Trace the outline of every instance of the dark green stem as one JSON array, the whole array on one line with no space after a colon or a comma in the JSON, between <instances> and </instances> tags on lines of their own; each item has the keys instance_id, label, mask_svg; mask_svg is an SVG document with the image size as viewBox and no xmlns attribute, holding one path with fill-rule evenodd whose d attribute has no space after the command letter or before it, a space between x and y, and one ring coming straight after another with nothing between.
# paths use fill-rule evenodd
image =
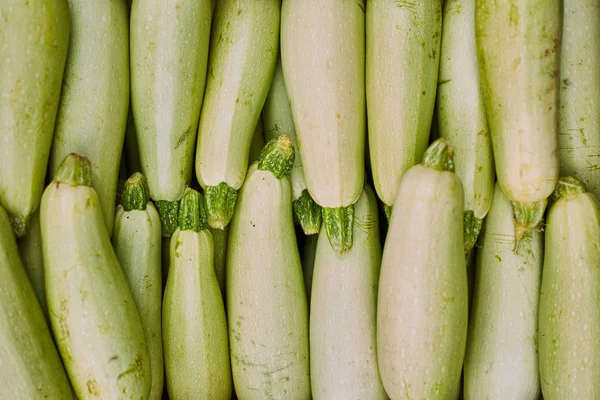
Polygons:
<instances>
[{"instance_id":1,"label":"dark green stem","mask_svg":"<svg viewBox=\"0 0 600 400\"><path fill-rule=\"evenodd\" d=\"M393 208L394 207L386 204L383 204L383 210L386 217L387 222L389 223L391 218Z\"/></svg>"},{"instance_id":2,"label":"dark green stem","mask_svg":"<svg viewBox=\"0 0 600 400\"><path fill-rule=\"evenodd\" d=\"M206 186L204 193L205 203L209 226L215 229L224 229L230 222L232 218L237 197L237 191L224 182L223 182L216 186Z\"/></svg>"},{"instance_id":3,"label":"dark green stem","mask_svg":"<svg viewBox=\"0 0 600 400\"><path fill-rule=\"evenodd\" d=\"M293 209L296 216L305 235L317 234L320 228L322 219L322 213L321 208L311 197L307 189L305 189L299 198L293 201Z\"/></svg>"},{"instance_id":4,"label":"dark green stem","mask_svg":"<svg viewBox=\"0 0 600 400\"><path fill-rule=\"evenodd\" d=\"M335 251L342 253L352 248L353 238L354 212L354 204L347 207L329 208L325 207L322 209L323 221L330 244Z\"/></svg>"},{"instance_id":5,"label":"dark green stem","mask_svg":"<svg viewBox=\"0 0 600 400\"><path fill-rule=\"evenodd\" d=\"M464 212L464 250L467 254L475 245L479 236L481 229L483 220L479 218L475 217L473 211L469 210Z\"/></svg>"},{"instance_id":6,"label":"dark green stem","mask_svg":"<svg viewBox=\"0 0 600 400\"><path fill-rule=\"evenodd\" d=\"M139 172L135 172L124 184L124 189L122 199L122 206L125 211L139 210L141 211L145 211L150 198L148 185L145 176Z\"/></svg>"},{"instance_id":7,"label":"dark green stem","mask_svg":"<svg viewBox=\"0 0 600 400\"><path fill-rule=\"evenodd\" d=\"M517 253L519 244L521 240L525 235L538 227L542 220L547 203L547 199L536 202L526 202L522 203L511 201L515 223L515 239L514 252Z\"/></svg>"},{"instance_id":8,"label":"dark green stem","mask_svg":"<svg viewBox=\"0 0 600 400\"><path fill-rule=\"evenodd\" d=\"M441 138L434 141L428 148L424 154L422 165L440 171L448 171L453 172L454 168L453 157L454 149L447 140Z\"/></svg>"},{"instance_id":9,"label":"dark green stem","mask_svg":"<svg viewBox=\"0 0 600 400\"><path fill-rule=\"evenodd\" d=\"M64 183L73 186L92 186L92 169L90 161L87 157L74 153L70 153L64 158L59 167L55 177L55 181L60 184Z\"/></svg>"},{"instance_id":10,"label":"dark green stem","mask_svg":"<svg viewBox=\"0 0 600 400\"><path fill-rule=\"evenodd\" d=\"M21 238L27 233L30 217L29 215L26 216L9 216L10 222L14 233L16 238Z\"/></svg>"},{"instance_id":11,"label":"dark green stem","mask_svg":"<svg viewBox=\"0 0 600 400\"><path fill-rule=\"evenodd\" d=\"M578 194L582 194L587 192L586 186L580 180L575 177L570 176L568 177L561 177L558 182L554 192L553 193L553 199L557 200L561 198Z\"/></svg>"},{"instance_id":12,"label":"dark green stem","mask_svg":"<svg viewBox=\"0 0 600 400\"><path fill-rule=\"evenodd\" d=\"M258 162L258 169L260 170L272 172L278 179L290 173L294 163L295 156L293 144L291 138L286 135L281 135L269 141L262 150Z\"/></svg>"},{"instance_id":13,"label":"dark green stem","mask_svg":"<svg viewBox=\"0 0 600 400\"><path fill-rule=\"evenodd\" d=\"M188 187L180 203L179 226L182 231L189 230L196 232L200 232L200 231L208 228L208 223L203 200L201 194L197 191Z\"/></svg>"},{"instance_id":14,"label":"dark green stem","mask_svg":"<svg viewBox=\"0 0 600 400\"><path fill-rule=\"evenodd\" d=\"M156 202L159 215L161 220L162 228L162 234L166 237L170 237L174 233L178 226L179 209L180 205L180 201L172 201L160 200Z\"/></svg>"}]
</instances>

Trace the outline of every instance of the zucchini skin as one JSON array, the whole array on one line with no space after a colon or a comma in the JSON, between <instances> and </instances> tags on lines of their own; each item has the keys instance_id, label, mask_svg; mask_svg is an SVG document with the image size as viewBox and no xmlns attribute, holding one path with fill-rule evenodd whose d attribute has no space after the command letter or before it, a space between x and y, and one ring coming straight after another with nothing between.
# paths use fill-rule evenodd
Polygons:
<instances>
[{"instance_id":1,"label":"zucchini skin","mask_svg":"<svg viewBox=\"0 0 600 400\"><path fill-rule=\"evenodd\" d=\"M71 387L35 293L29 281L19 255L17 245L7 213L0 206L0 319L4 322L0 324L0 392L0 399L73 399Z\"/></svg>"},{"instance_id":2,"label":"zucchini skin","mask_svg":"<svg viewBox=\"0 0 600 400\"><path fill-rule=\"evenodd\" d=\"M436 96L442 28L442 8L440 0L425 0L416 2L387 0L371 0L366 3L366 95L368 119L370 159L374 185L379 196L386 205L392 206L402 175L412 166L419 163L428 145Z\"/></svg>"},{"instance_id":3,"label":"zucchini skin","mask_svg":"<svg viewBox=\"0 0 600 400\"><path fill-rule=\"evenodd\" d=\"M232 394L232 381L229 357L228 331L224 305L214 268L214 243L211 233L206 229L196 232L178 228L171 239L169 274L165 289L163 307L163 331L167 387L170 399L188 399L192 398L215 399L230 399Z\"/></svg>"},{"instance_id":4,"label":"zucchini skin","mask_svg":"<svg viewBox=\"0 0 600 400\"><path fill-rule=\"evenodd\" d=\"M376 195L366 184L361 196L355 205L354 241L351 249L342 255L332 249L324 229L320 231L315 256L312 284L310 315L310 363L312 394L314 399L387 399L379 374L377 359L376 326L377 320L377 291L381 261L381 244L379 234L378 213Z\"/></svg>"},{"instance_id":5,"label":"zucchini skin","mask_svg":"<svg viewBox=\"0 0 600 400\"><path fill-rule=\"evenodd\" d=\"M215 186L225 183L236 191L242 186L248 166L249 155L253 134L268 92L275 66L279 42L280 0L219 0L216 5L213 23L206 87L199 125L195 167L198 180L202 187Z\"/></svg>"},{"instance_id":6,"label":"zucchini skin","mask_svg":"<svg viewBox=\"0 0 600 400\"><path fill-rule=\"evenodd\" d=\"M560 79L560 148L561 176L575 175L586 185L588 191L600 199L600 178L597 173L600 166L600 67L600 3L596 0L564 0L563 28L562 35Z\"/></svg>"},{"instance_id":7,"label":"zucchini skin","mask_svg":"<svg viewBox=\"0 0 600 400\"><path fill-rule=\"evenodd\" d=\"M129 107L129 24L127 4L121 0L69 0L71 19L71 32L68 53L50 158L49 171L50 176L54 176L65 156L73 152L84 155L91 161L93 185L101 203L102 211L108 232L112 234L114 220L118 176Z\"/></svg>"},{"instance_id":8,"label":"zucchini skin","mask_svg":"<svg viewBox=\"0 0 600 400\"><path fill-rule=\"evenodd\" d=\"M161 222L158 212L152 203L148 202L145 210L136 209L125 211L122 205L118 206L116 212L112 242L117 257L126 277L142 321L150 359L151 385L149 400L162 399L164 380L163 347L162 332L162 280L161 257Z\"/></svg>"},{"instance_id":9,"label":"zucchini skin","mask_svg":"<svg viewBox=\"0 0 600 400\"><path fill-rule=\"evenodd\" d=\"M41 205L41 222L47 301L54 337L72 384L79 399L109 398L113 399L133 399L148 398L151 386L150 362L142 322L126 278L112 247L100 207L99 200L93 188L88 185L92 179L85 178L83 184L72 185L54 180L49 184L43 195Z\"/></svg>"},{"instance_id":10,"label":"zucchini skin","mask_svg":"<svg viewBox=\"0 0 600 400\"><path fill-rule=\"evenodd\" d=\"M209 228L213 238L214 246L214 265L215 271L222 295L225 299L226 291L226 267L227 249L229 230L229 224L223 229L219 229Z\"/></svg>"},{"instance_id":11,"label":"zucchini skin","mask_svg":"<svg viewBox=\"0 0 600 400\"><path fill-rule=\"evenodd\" d=\"M341 0L324 2L317 0L284 0L282 5L281 28L281 50L282 66L291 107L306 184L312 198L320 206L330 208L348 207L358 199L362 191L364 180L364 157L366 122L365 89L364 81L365 71L365 30L364 1L352 2Z\"/></svg>"},{"instance_id":12,"label":"zucchini skin","mask_svg":"<svg viewBox=\"0 0 600 400\"><path fill-rule=\"evenodd\" d=\"M401 180L394 206L383 252L379 285L377 317L377 335L378 363L383 384L388 395L394 399L456 399L459 393L461 373L467 334L468 310L468 288L463 241L463 211L464 203L462 186L459 178L453 173L446 171L441 172L418 164L408 170Z\"/></svg>"},{"instance_id":13,"label":"zucchini skin","mask_svg":"<svg viewBox=\"0 0 600 400\"><path fill-rule=\"evenodd\" d=\"M465 194L465 211L472 211L475 218L480 220L485 217L491 205L494 192L495 173L491 139L486 115L477 56L474 15L476 0L449 0L444 3L444 13L437 97L437 116L440 137L447 139L453 145L455 171L461 180Z\"/></svg>"},{"instance_id":14,"label":"zucchini skin","mask_svg":"<svg viewBox=\"0 0 600 400\"><path fill-rule=\"evenodd\" d=\"M491 399L538 399L540 392L537 340L539 298L543 257L543 234L539 231L530 232L521 240L519 253L515 255L513 246L515 233L512 206L497 183L491 208L486 220L477 254L476 276L464 369L464 380L465 400Z\"/></svg>"},{"instance_id":15,"label":"zucchini skin","mask_svg":"<svg viewBox=\"0 0 600 400\"><path fill-rule=\"evenodd\" d=\"M42 195L54 129L68 47L70 31L70 14L67 0L33 0L26 3L20 0L3 0L0 6L0 12L3 16L0 26L0 41L3 47L0 59L0 149L0 203L10 217L16 236L21 238L25 233L29 216L38 208Z\"/></svg>"},{"instance_id":16,"label":"zucchini skin","mask_svg":"<svg viewBox=\"0 0 600 400\"><path fill-rule=\"evenodd\" d=\"M600 335L600 313L598 309L600 302L600 251L598 247L600 240L600 217L597 206L597 200L589 193L581 193L560 198L549 209L545 234L545 248L539 314L539 360L541 384L543 396L545 400L594 399L600 397Z\"/></svg>"},{"instance_id":17,"label":"zucchini skin","mask_svg":"<svg viewBox=\"0 0 600 400\"><path fill-rule=\"evenodd\" d=\"M503 191L510 200L521 203L539 202L545 199L553 192L559 177L558 121L559 67L561 20L561 0L518 0L512 1L478 0L476 4L475 20L479 63L486 109L493 148L497 177Z\"/></svg>"},{"instance_id":18,"label":"zucchini skin","mask_svg":"<svg viewBox=\"0 0 600 400\"><path fill-rule=\"evenodd\" d=\"M133 2L131 13L131 101L142 172L147 177L151 198L156 201L160 200L172 202L180 199L192 178L194 150L196 134L205 85L212 13L211 0L181 0L171 1L149 0Z\"/></svg>"},{"instance_id":19,"label":"zucchini skin","mask_svg":"<svg viewBox=\"0 0 600 400\"><path fill-rule=\"evenodd\" d=\"M259 170L256 162L250 168L245 182L240 191L230 229L227 253L227 309L233 378L236 394L239 399L272 398L311 399L311 392L309 368L308 309L292 214L292 190L289 178L285 176L278 179L269 171Z\"/></svg>"}]
</instances>

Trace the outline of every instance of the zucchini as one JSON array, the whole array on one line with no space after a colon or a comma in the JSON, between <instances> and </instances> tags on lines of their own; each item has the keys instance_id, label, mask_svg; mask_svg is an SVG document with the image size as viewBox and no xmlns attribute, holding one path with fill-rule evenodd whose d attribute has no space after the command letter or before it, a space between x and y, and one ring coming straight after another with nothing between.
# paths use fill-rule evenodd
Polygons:
<instances>
[{"instance_id":1,"label":"zucchini","mask_svg":"<svg viewBox=\"0 0 600 400\"><path fill-rule=\"evenodd\" d=\"M40 214L39 209L32 215L25 234L18 242L20 257L25 268L27 275L46 318L49 322L48 310L46 300L44 271L42 241L40 223Z\"/></svg>"},{"instance_id":2,"label":"zucchini","mask_svg":"<svg viewBox=\"0 0 600 400\"><path fill-rule=\"evenodd\" d=\"M196 134L205 85L212 13L211 0L183 0L171 1L149 0L133 2L131 13L131 101L142 172L147 179L151 198L156 201L163 226L163 235L170 237L177 227L178 211L178 202L191 181Z\"/></svg>"},{"instance_id":3,"label":"zucchini","mask_svg":"<svg viewBox=\"0 0 600 400\"><path fill-rule=\"evenodd\" d=\"M259 119L255 128L252 138L249 155L249 165L258 160L261 152L265 145L265 139L263 134L264 128L262 118L259 117Z\"/></svg>"},{"instance_id":4,"label":"zucchini","mask_svg":"<svg viewBox=\"0 0 600 400\"><path fill-rule=\"evenodd\" d=\"M232 399L232 381L229 354L228 335L225 310L214 266L213 238L208 228L207 218L201 195L189 187L181 200L179 226L171 238L170 258L170 267L164 295L163 310L163 333L167 388L170 399Z\"/></svg>"},{"instance_id":5,"label":"zucchini","mask_svg":"<svg viewBox=\"0 0 600 400\"><path fill-rule=\"evenodd\" d=\"M380 198L387 207L393 206L395 197L401 178L406 171L421 160L428 145L436 96L442 26L442 8L440 0L409 1L383 0L372 0L367 2L366 17L366 96L367 102L370 156L375 188Z\"/></svg>"},{"instance_id":6,"label":"zucchini","mask_svg":"<svg viewBox=\"0 0 600 400\"><path fill-rule=\"evenodd\" d=\"M161 261L161 225L160 218L156 209L149 198L149 193L146 179L141 173L136 172L125 182L122 203L117 207L112 240L116 255L125 274L143 324L145 336L150 358L151 381L150 400L162 399L164 378L162 336L161 330L162 288Z\"/></svg>"},{"instance_id":7,"label":"zucchini","mask_svg":"<svg viewBox=\"0 0 600 400\"><path fill-rule=\"evenodd\" d=\"M315 399L351 398L364 399L387 399L379 373L377 360L376 325L377 292L381 259L381 245L379 233L377 200L375 194L366 184L361 196L355 205L355 219L352 249L341 255L332 249L324 229L320 232L315 255L310 314L310 363L312 394Z\"/></svg>"},{"instance_id":8,"label":"zucchini","mask_svg":"<svg viewBox=\"0 0 600 400\"><path fill-rule=\"evenodd\" d=\"M112 247L97 195L92 186L92 168L88 159L81 155L68 154L60 167L54 179L44 191L41 204L41 225L47 301L52 329L56 343L78 398L83 399L131 399L148 398L151 386L150 360L141 319L126 278Z\"/></svg>"},{"instance_id":9,"label":"zucchini","mask_svg":"<svg viewBox=\"0 0 600 400\"><path fill-rule=\"evenodd\" d=\"M25 234L30 215L38 208L44 187L44 183L60 94L70 34L70 14L67 0L33 0L26 2L19 0L3 0L0 5L0 42L2 46L2 56L0 60L0 138L0 161L0 205L6 209L17 238Z\"/></svg>"},{"instance_id":10,"label":"zucchini","mask_svg":"<svg viewBox=\"0 0 600 400\"><path fill-rule=\"evenodd\" d=\"M476 4L475 17L477 50L485 104L492 142L498 181L504 193L512 202L516 221L515 250L521 237L527 232L535 229L542 220L548 197L554 190L559 174L558 123L559 68L560 40L562 9L560 0L516 0L512 1L478 0Z\"/></svg>"},{"instance_id":11,"label":"zucchini","mask_svg":"<svg viewBox=\"0 0 600 400\"><path fill-rule=\"evenodd\" d=\"M322 207L323 223L332 246L338 252L348 251L352 245L353 219L353 205L361 194L364 182L366 119L365 92L365 0L352 1L336 0L324 2L319 0L285 0L282 6L281 31L281 58L286 87L290 102L307 189L314 201Z\"/></svg>"},{"instance_id":12,"label":"zucchini","mask_svg":"<svg viewBox=\"0 0 600 400\"><path fill-rule=\"evenodd\" d=\"M227 254L226 297L232 370L236 395L241 399L267 398L274 399L311 399L309 366L308 309L292 213L292 190L290 181L287 175L293 166L294 150L290 136L281 135L267 143L258 162L249 168L246 180L240 191L231 224Z\"/></svg>"},{"instance_id":13,"label":"zucchini","mask_svg":"<svg viewBox=\"0 0 600 400\"><path fill-rule=\"evenodd\" d=\"M491 206L494 190L495 174L491 140L485 110L477 57L474 16L476 0L453 0L444 3L443 24L437 98L437 111L439 134L453 145L455 170L463 185L465 201L465 251L469 251L475 245L481 229L483 219Z\"/></svg>"},{"instance_id":14,"label":"zucchini","mask_svg":"<svg viewBox=\"0 0 600 400\"><path fill-rule=\"evenodd\" d=\"M226 268L227 246L229 230L229 224L223 229L209 228L213 238L214 246L214 267L221 292L224 298L226 294Z\"/></svg>"},{"instance_id":15,"label":"zucchini","mask_svg":"<svg viewBox=\"0 0 600 400\"><path fill-rule=\"evenodd\" d=\"M58 110L49 166L49 176L54 176L66 155L73 152L86 156L92 164L92 177L109 235L112 234L120 160L124 141L129 103L129 25L127 4L123 1L69 0L71 19L71 31L68 54L64 75L60 103Z\"/></svg>"},{"instance_id":16,"label":"zucchini","mask_svg":"<svg viewBox=\"0 0 600 400\"><path fill-rule=\"evenodd\" d=\"M247 169L252 137L268 92L275 66L279 41L279 30L281 1L276 0L219 0L216 5L212 31L206 88L200 119L195 166L198 180L204 190L209 226L222 229L231 221L237 196L237 191L243 184Z\"/></svg>"},{"instance_id":17,"label":"zucchini","mask_svg":"<svg viewBox=\"0 0 600 400\"><path fill-rule=\"evenodd\" d=\"M521 241L519 254L513 253L513 247L515 231L511 204L496 183L491 208L487 217L477 253L476 277L464 368L464 382L465 400L494 399L538 399L540 394L537 342L538 311L543 255L543 234L539 231L533 231L524 236Z\"/></svg>"},{"instance_id":18,"label":"zucchini","mask_svg":"<svg viewBox=\"0 0 600 400\"><path fill-rule=\"evenodd\" d=\"M34 290L29 281L19 255L17 246L9 218L4 209L0 206L0 320L4 321L0 325L0 399L73 399L71 387Z\"/></svg>"},{"instance_id":19,"label":"zucchini","mask_svg":"<svg viewBox=\"0 0 600 400\"><path fill-rule=\"evenodd\" d=\"M586 191L585 185L574 177L560 178L555 193L556 202L549 209L545 234L545 248L539 311L539 362L542 393L545 400L584 399L595 399L600 397L600 335L600 313L597 308L600 303L600 250L600 215L596 198Z\"/></svg>"},{"instance_id":20,"label":"zucchini","mask_svg":"<svg viewBox=\"0 0 600 400\"><path fill-rule=\"evenodd\" d=\"M588 191L600 199L600 178L597 173L600 168L600 67L600 2L596 0L564 0L564 5L560 77L560 149L561 175L566 176L575 175L584 183Z\"/></svg>"},{"instance_id":21,"label":"zucchini","mask_svg":"<svg viewBox=\"0 0 600 400\"><path fill-rule=\"evenodd\" d=\"M402 177L396 198L384 247L379 284L377 319L377 345L380 374L387 394L394 399L456 399L460 389L460 381L467 334L468 310L468 288L463 237L463 220L464 204L462 184L453 170L452 150L447 141L439 138L425 152L422 164L413 167Z\"/></svg>"},{"instance_id":22,"label":"zucchini","mask_svg":"<svg viewBox=\"0 0 600 400\"><path fill-rule=\"evenodd\" d=\"M289 99L287 94L281 61L279 56L269 91L262 112L263 120L265 127L265 139L268 141L277 137L281 134L289 135L293 142L295 152L294 165L290 173L290 178L292 185L292 191L294 215L294 220L299 223L305 235L318 234L321 223L321 208L312 198L308 192L304 175L301 156L298 150L298 144Z\"/></svg>"},{"instance_id":23,"label":"zucchini","mask_svg":"<svg viewBox=\"0 0 600 400\"><path fill-rule=\"evenodd\" d=\"M133 114L130 105L126 127L125 133L124 144L124 158L126 166L126 170L130 173L139 172L141 171L141 165L139 153L139 147L137 141L137 137L133 120Z\"/></svg>"}]
</instances>

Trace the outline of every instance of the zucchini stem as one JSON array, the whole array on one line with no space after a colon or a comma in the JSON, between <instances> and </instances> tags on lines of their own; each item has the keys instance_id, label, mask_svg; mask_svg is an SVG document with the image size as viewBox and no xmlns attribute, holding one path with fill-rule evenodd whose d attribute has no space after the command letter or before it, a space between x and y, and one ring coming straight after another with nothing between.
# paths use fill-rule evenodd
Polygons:
<instances>
[{"instance_id":1,"label":"zucchini stem","mask_svg":"<svg viewBox=\"0 0 600 400\"><path fill-rule=\"evenodd\" d=\"M161 221L162 229L162 233L164 237L170 237L174 233L178 226L179 209L180 205L180 201L172 201L160 200L156 202L158 211Z\"/></svg>"},{"instance_id":2,"label":"zucchini stem","mask_svg":"<svg viewBox=\"0 0 600 400\"><path fill-rule=\"evenodd\" d=\"M207 216L210 227L223 230L230 222L232 218L237 198L237 191L224 182L223 182L216 186L207 186L204 192L204 196Z\"/></svg>"},{"instance_id":3,"label":"zucchini stem","mask_svg":"<svg viewBox=\"0 0 600 400\"><path fill-rule=\"evenodd\" d=\"M300 197L293 201L293 209L296 216L305 235L317 234L319 232L322 220L322 209L312 198L307 189L304 189Z\"/></svg>"},{"instance_id":4,"label":"zucchini stem","mask_svg":"<svg viewBox=\"0 0 600 400\"><path fill-rule=\"evenodd\" d=\"M136 210L145 211L150 198L148 185L145 176L139 172L135 172L125 181L122 199L122 204L124 211L129 211Z\"/></svg>"},{"instance_id":5,"label":"zucchini stem","mask_svg":"<svg viewBox=\"0 0 600 400\"><path fill-rule=\"evenodd\" d=\"M547 203L547 199L535 202L526 202L522 203L511 201L515 224L515 238L514 253L518 254L518 247L521 240L526 234L537 228L542 221Z\"/></svg>"},{"instance_id":6,"label":"zucchini stem","mask_svg":"<svg viewBox=\"0 0 600 400\"><path fill-rule=\"evenodd\" d=\"M483 220L479 218L475 217L473 211L468 210L464 212L464 248L465 254L469 253L475 245L480 234L481 229Z\"/></svg>"},{"instance_id":7,"label":"zucchini stem","mask_svg":"<svg viewBox=\"0 0 600 400\"><path fill-rule=\"evenodd\" d=\"M87 157L74 153L69 153L63 160L60 165L55 177L55 181L59 184L63 183L72 186L92 186L92 169L90 161Z\"/></svg>"},{"instance_id":8,"label":"zucchini stem","mask_svg":"<svg viewBox=\"0 0 600 400\"><path fill-rule=\"evenodd\" d=\"M200 232L200 231L208 228L207 216L201 194L197 191L191 188L187 188L181 201L179 216L179 226L182 231L190 230L196 232Z\"/></svg>"},{"instance_id":9,"label":"zucchini stem","mask_svg":"<svg viewBox=\"0 0 600 400\"><path fill-rule=\"evenodd\" d=\"M561 177L558 181L557 185L554 191L552 196L555 201L563 197L586 193L587 191L585 184L575 177L571 176L566 177Z\"/></svg>"},{"instance_id":10,"label":"zucchini stem","mask_svg":"<svg viewBox=\"0 0 600 400\"><path fill-rule=\"evenodd\" d=\"M289 174L294 164L295 154L291 136L281 134L276 138L270 140L265 146L261 152L258 162L258 169L260 170L272 172L279 180L281 177Z\"/></svg>"},{"instance_id":11,"label":"zucchini stem","mask_svg":"<svg viewBox=\"0 0 600 400\"><path fill-rule=\"evenodd\" d=\"M454 168L453 157L454 149L447 140L443 138L439 138L432 143L425 152L423 158L422 165L440 171L447 171L454 172Z\"/></svg>"},{"instance_id":12,"label":"zucchini stem","mask_svg":"<svg viewBox=\"0 0 600 400\"><path fill-rule=\"evenodd\" d=\"M330 244L335 251L339 253L342 253L351 249L353 242L354 210L354 206L353 204L347 207L330 208L324 207L322 210L322 215L323 221Z\"/></svg>"},{"instance_id":13,"label":"zucchini stem","mask_svg":"<svg viewBox=\"0 0 600 400\"><path fill-rule=\"evenodd\" d=\"M383 210L386 217L386 219L388 223L389 224L391 217L393 208L394 207L386 204L383 204Z\"/></svg>"}]
</instances>

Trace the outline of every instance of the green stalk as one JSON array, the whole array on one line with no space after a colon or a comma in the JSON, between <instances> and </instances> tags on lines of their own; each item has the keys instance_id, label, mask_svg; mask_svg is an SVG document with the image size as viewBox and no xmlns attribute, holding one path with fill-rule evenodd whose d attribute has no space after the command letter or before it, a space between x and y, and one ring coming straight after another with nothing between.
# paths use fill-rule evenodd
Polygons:
<instances>
[{"instance_id":1,"label":"green stalk","mask_svg":"<svg viewBox=\"0 0 600 400\"><path fill-rule=\"evenodd\" d=\"M74 153L69 153L63 160L60 165L55 177L55 180L57 184L65 183L71 186L92 186L92 170L90 160L84 156Z\"/></svg>"}]
</instances>

